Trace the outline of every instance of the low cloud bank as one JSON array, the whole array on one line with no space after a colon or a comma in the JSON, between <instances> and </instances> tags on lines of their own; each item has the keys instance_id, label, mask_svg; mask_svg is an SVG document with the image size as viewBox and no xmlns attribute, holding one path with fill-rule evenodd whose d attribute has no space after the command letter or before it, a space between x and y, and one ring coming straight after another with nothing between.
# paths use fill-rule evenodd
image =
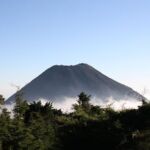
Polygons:
<instances>
[{"instance_id":1,"label":"low cloud bank","mask_svg":"<svg viewBox=\"0 0 150 150\"><path fill-rule=\"evenodd\" d=\"M118 111L120 110L127 109L137 109L139 105L140 107L142 104L142 102L138 100L129 99L119 100L115 100L111 97L106 101L104 101L100 99L93 97L92 99L91 97L91 102L93 105L97 105L103 107L101 108L110 107ZM68 113L73 111L72 105L77 103L77 101L78 97L64 97L62 101L58 102L52 102L52 103L54 108L59 109L60 109L64 112ZM16 104L12 103L14 104L11 104L7 105L1 107L3 108L7 108L8 111L12 113L10 114L13 115L13 113L14 105ZM41 98L37 101L41 101L42 105L43 105L48 102L50 102L52 101L46 100Z\"/></svg>"},{"instance_id":2,"label":"low cloud bank","mask_svg":"<svg viewBox=\"0 0 150 150\"><path fill-rule=\"evenodd\" d=\"M139 108L137 107L142 105L142 101L141 101L134 99L130 99L116 100L111 97L109 98L108 99L108 100L104 102L105 101L99 100L96 98L95 97L92 101L92 104L102 106L100 107L106 108L104 107L109 107L114 108L112 109L119 111L117 110L130 109L137 109Z\"/></svg>"},{"instance_id":3,"label":"low cloud bank","mask_svg":"<svg viewBox=\"0 0 150 150\"><path fill-rule=\"evenodd\" d=\"M100 99L93 97L95 98L91 98L91 102L93 105L97 105L103 107L101 108L110 107L118 111L120 110L127 109L137 109L139 105L140 107L142 104L142 102L138 100L129 99L119 100L115 100L111 97L106 101L104 101ZM75 97L64 97L62 101L58 102L53 102L53 107L57 109L60 109L64 112L71 112L73 111L72 106L72 105L77 103L77 99L79 98ZM41 99L42 104L44 104L49 101L47 100Z\"/></svg>"}]
</instances>

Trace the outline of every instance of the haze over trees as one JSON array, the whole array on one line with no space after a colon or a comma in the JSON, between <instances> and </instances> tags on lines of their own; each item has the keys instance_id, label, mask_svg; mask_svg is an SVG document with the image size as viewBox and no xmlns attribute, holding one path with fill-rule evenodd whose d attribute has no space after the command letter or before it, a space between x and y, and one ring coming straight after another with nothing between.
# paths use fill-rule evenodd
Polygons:
<instances>
[{"instance_id":1,"label":"haze over trees","mask_svg":"<svg viewBox=\"0 0 150 150\"><path fill-rule=\"evenodd\" d=\"M90 96L82 92L78 97L76 105L75 103L72 107L74 111L70 113L65 113L60 110L54 109L51 101L43 105L39 102L27 103L20 94L16 95L16 103L13 110L13 117L7 109L3 107L4 101L3 96L0 96L1 113L0 114L0 150L81 150L89 150L93 149L110 150L149 150L150 148L150 104L143 101L143 105L136 109L125 110L119 111L114 111L111 107L103 108L99 106L95 106L90 103Z\"/></svg>"}]
</instances>

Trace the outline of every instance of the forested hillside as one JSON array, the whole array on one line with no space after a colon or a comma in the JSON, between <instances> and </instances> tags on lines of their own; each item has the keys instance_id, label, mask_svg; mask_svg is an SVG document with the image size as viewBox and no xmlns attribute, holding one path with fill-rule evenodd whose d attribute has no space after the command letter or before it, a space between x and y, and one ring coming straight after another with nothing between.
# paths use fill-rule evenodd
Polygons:
<instances>
[{"instance_id":1,"label":"forested hillside","mask_svg":"<svg viewBox=\"0 0 150 150\"><path fill-rule=\"evenodd\" d=\"M74 111L71 113L64 113L60 110L54 109L52 103L47 103L43 105L39 102L34 102L29 104L24 100L20 94L16 94L16 102L15 106L13 110L13 117L7 109L3 107L4 103L4 98L0 96L1 109L0 120L0 150L89 150L150 150L150 104L143 100L143 105L136 109L117 111L113 110L111 107L105 108L100 107L102 106L95 106L90 103L90 97L84 93L80 93L77 103L72 106Z\"/></svg>"}]
</instances>

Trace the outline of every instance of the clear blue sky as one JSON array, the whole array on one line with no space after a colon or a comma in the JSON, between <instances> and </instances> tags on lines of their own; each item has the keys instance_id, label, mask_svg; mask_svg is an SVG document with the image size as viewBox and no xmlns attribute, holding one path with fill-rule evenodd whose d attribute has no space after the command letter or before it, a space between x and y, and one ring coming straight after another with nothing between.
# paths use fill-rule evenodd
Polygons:
<instances>
[{"instance_id":1,"label":"clear blue sky","mask_svg":"<svg viewBox=\"0 0 150 150\"><path fill-rule=\"evenodd\" d=\"M0 0L0 7L0 64L1 72L0 79L0 92L6 97L10 96L15 90L11 85L12 83L22 86L27 83L46 69L55 64L61 64L70 65L83 62L92 65L105 74L116 80L132 87L137 90L142 90L143 87L150 88L150 25L150 0Z\"/></svg>"}]
</instances>

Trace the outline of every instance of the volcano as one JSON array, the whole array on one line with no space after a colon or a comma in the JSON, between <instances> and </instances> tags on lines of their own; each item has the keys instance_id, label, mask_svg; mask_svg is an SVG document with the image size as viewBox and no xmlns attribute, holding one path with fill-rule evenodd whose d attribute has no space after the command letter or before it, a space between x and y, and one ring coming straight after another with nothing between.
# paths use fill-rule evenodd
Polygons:
<instances>
[{"instance_id":1,"label":"volcano","mask_svg":"<svg viewBox=\"0 0 150 150\"><path fill-rule=\"evenodd\" d=\"M62 101L65 97L75 97L80 94L78 93L84 92L91 95L96 98L105 101L110 97L111 97L116 100L127 99L135 99L140 100L144 98L144 97L132 89L127 86L120 83L108 77L97 70L91 66L87 64L81 64L72 66L56 65L51 67L44 72L36 78L22 88L20 91L28 102L32 102L40 99L44 99L56 102ZM6 103L10 103L15 101L15 94L10 97L6 102Z\"/></svg>"}]
</instances>

